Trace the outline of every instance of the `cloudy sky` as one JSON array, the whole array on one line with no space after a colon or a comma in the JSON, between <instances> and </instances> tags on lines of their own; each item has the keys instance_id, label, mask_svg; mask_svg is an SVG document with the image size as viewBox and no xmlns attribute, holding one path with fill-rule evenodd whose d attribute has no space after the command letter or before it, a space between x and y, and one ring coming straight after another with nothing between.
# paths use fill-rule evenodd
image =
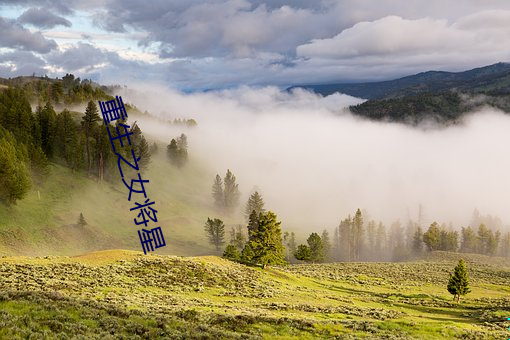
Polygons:
<instances>
[{"instance_id":1,"label":"cloudy sky","mask_svg":"<svg viewBox=\"0 0 510 340\"><path fill-rule=\"evenodd\" d=\"M0 0L0 77L36 74L61 77L67 72L107 84L151 81L182 90L216 89L244 85L270 85L285 86L295 84L382 80L433 69L455 71L510 60L510 2L506 0L421 1L411 0L318 0L314 1L256 0L157 0L151 1L129 0L45 0Z\"/></svg>"}]
</instances>

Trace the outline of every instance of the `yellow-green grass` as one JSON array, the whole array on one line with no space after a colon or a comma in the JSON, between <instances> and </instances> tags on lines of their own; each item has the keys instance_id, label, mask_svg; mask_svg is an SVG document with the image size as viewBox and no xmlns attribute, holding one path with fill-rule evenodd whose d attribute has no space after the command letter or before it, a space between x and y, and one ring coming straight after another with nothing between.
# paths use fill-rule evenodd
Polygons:
<instances>
[{"instance_id":1,"label":"yellow-green grass","mask_svg":"<svg viewBox=\"0 0 510 340\"><path fill-rule=\"evenodd\" d=\"M490 258L463 254L468 264L472 291L457 304L446 290L448 274L456 264L456 254L441 254L441 261L398 263L354 263L295 265L262 269L238 264L212 256L186 258L173 256L145 255L137 251L110 250L69 257L8 257L0 258L0 309L5 311L6 324L10 329L19 328L18 335L28 328L41 333L43 328L51 335L71 329L86 337L107 333L110 326L125 336L153 336L165 338L186 337L187 329L204 338L265 338L270 339L354 337L441 339L446 338L503 338L509 334L506 318L510 316L510 298L506 287L510 286L510 269L501 258L496 266ZM55 314L55 309L67 316L58 323L45 326ZM104 318L118 326L105 325ZM23 315L31 315L24 322Z\"/></svg>"},{"instance_id":2,"label":"yellow-green grass","mask_svg":"<svg viewBox=\"0 0 510 340\"><path fill-rule=\"evenodd\" d=\"M142 250L137 232L144 225L136 225L137 212L129 210L134 207L134 202L142 202L146 199L141 195L133 194L132 200L128 202L128 190L123 184L119 174L117 180L100 182L95 177L88 177L84 172L76 172L57 164L51 163L48 175L42 181L34 184L24 199L9 207L0 204L0 255L74 255L95 250L120 248L125 249ZM158 222L151 222L147 226L153 228L161 225L167 246L158 249L156 253L186 255L214 253L203 232L203 225L208 217L215 217L219 214L213 209L210 188L211 177L204 168L192 162L183 169L178 169L169 164L163 155L157 155L143 178L151 181L145 186L148 196L155 204ZM81 212L89 225L79 227L77 223ZM226 223L232 222L226 218Z\"/></svg>"}]
</instances>

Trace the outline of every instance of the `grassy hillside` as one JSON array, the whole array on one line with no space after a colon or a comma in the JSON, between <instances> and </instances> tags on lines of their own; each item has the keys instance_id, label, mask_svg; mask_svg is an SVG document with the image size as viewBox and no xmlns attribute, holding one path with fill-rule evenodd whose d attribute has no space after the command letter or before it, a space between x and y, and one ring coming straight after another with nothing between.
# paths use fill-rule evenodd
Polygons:
<instances>
[{"instance_id":1,"label":"grassy hillside","mask_svg":"<svg viewBox=\"0 0 510 340\"><path fill-rule=\"evenodd\" d=\"M334 338L434 338L501 339L509 336L506 318L510 316L510 264L501 259L498 264L483 256L467 256L472 292L457 305L445 289L448 275L455 265L457 254L438 253L428 262L398 263L351 263L300 265L262 269L248 267L214 257L183 258L151 255L147 256L131 251L104 251L75 257L47 257L43 258L7 257L0 258L0 338L26 338L30 333L34 338L68 337L105 339L122 337L135 339L162 338L241 338L245 339Z\"/></svg>"},{"instance_id":2,"label":"grassy hillside","mask_svg":"<svg viewBox=\"0 0 510 340\"><path fill-rule=\"evenodd\" d=\"M137 232L139 228L133 221L137 214L128 210L134 206L135 200L127 201L128 189L122 184L120 174L116 183L100 182L94 178L87 178L85 174L71 170L56 164L51 164L48 176L40 183L35 183L26 198L11 207L0 205L0 254L41 255L72 255L95 250L118 248L141 250ZM188 255L215 253L209 246L204 236L202 227L208 216L213 216L217 214L211 207L210 190L210 178L204 169L192 161L182 171L170 165L163 154L153 156L152 165L143 178L151 180L147 187L148 198L156 202L158 225L162 227L167 243L166 247L158 249L158 253ZM89 225L82 227L76 224L81 211Z\"/></svg>"}]
</instances>

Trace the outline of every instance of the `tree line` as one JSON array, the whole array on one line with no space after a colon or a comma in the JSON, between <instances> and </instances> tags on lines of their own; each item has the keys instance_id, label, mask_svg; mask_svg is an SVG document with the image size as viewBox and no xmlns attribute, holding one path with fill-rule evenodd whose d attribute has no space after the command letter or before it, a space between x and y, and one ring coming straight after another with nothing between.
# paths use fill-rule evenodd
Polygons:
<instances>
[{"instance_id":1,"label":"tree line","mask_svg":"<svg viewBox=\"0 0 510 340\"><path fill-rule=\"evenodd\" d=\"M510 231L503 235L494 225L501 225L501 220L488 216L482 216L475 210L472 223L479 223L479 228L463 227L460 232L453 229L451 225L432 223L426 230L417 222L410 220L404 227L398 219L387 228L381 221L371 220L367 221L361 209L357 209L354 213L341 220L338 226L334 228L333 233L326 229L321 232L312 232L307 238L305 244L297 244L295 232L286 231L280 236L284 259L288 262L302 261L309 262L362 261L400 261L419 257L427 251L434 251L438 250L455 252L476 253L492 256L496 255L510 257ZM230 229L230 241L226 242L227 236L223 220L216 218L207 220L205 230L210 242L218 251L228 242L223 256L237 261L246 262L248 257L241 255L252 250L245 248L259 229L259 217L265 214L264 202L258 190L249 197L244 209L247 225L240 224ZM217 173L212 186L212 195L217 212L230 214L238 207L240 193L235 175L228 169L223 180ZM487 227L485 222L490 223L491 228Z\"/></svg>"},{"instance_id":2,"label":"tree line","mask_svg":"<svg viewBox=\"0 0 510 340\"><path fill-rule=\"evenodd\" d=\"M0 79L0 83L4 85L22 90L30 102L39 103L51 102L54 106L60 104L65 105L76 104L93 100L98 100L107 101L114 98L109 94L117 86L101 86L88 79L81 79L71 74L67 73L62 79L53 79L46 76L37 78L34 74L32 77L20 77L5 79Z\"/></svg>"},{"instance_id":3,"label":"tree line","mask_svg":"<svg viewBox=\"0 0 510 340\"><path fill-rule=\"evenodd\" d=\"M418 257L427 251L434 251L438 250L454 252L485 254L483 255L510 257L510 232L503 234L497 229L492 230L482 222L477 228L469 227L462 227L460 233L451 226L434 222L425 230L416 222L410 221L404 228L398 220L387 229L383 223L372 220L365 222L361 210L357 209L353 217L349 216L341 221L335 229L332 238L327 230L323 230L321 235L315 232L310 234L306 243L290 249L296 259L309 262L362 261L399 261Z\"/></svg>"}]
</instances>

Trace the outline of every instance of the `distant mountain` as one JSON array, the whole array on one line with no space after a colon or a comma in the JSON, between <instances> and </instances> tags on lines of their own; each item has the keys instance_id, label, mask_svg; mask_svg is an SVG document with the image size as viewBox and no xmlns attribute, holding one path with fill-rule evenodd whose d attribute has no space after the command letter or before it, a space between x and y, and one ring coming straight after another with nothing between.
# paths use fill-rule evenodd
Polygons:
<instances>
[{"instance_id":1,"label":"distant mountain","mask_svg":"<svg viewBox=\"0 0 510 340\"><path fill-rule=\"evenodd\" d=\"M338 92L361 98L370 99L378 99L395 98L426 93L434 93L455 90L459 92L494 94L506 94L510 93L510 63L499 63L462 72L429 71L393 80L377 82L359 83L332 84L314 85L301 85L290 87L289 90L295 88L303 88L312 90L323 95L329 95L333 93Z\"/></svg>"},{"instance_id":2,"label":"distant mountain","mask_svg":"<svg viewBox=\"0 0 510 340\"><path fill-rule=\"evenodd\" d=\"M498 63L492 65L461 72L452 72L430 71L393 80L378 82L343 84L313 85L294 86L288 89L305 88L323 95L327 95L338 92L369 100L349 108L353 114L373 120L378 120L398 122L414 125L426 120L433 120L443 124L455 123L461 119L466 112L474 111L485 106L491 106L510 114L510 63Z\"/></svg>"}]
</instances>

